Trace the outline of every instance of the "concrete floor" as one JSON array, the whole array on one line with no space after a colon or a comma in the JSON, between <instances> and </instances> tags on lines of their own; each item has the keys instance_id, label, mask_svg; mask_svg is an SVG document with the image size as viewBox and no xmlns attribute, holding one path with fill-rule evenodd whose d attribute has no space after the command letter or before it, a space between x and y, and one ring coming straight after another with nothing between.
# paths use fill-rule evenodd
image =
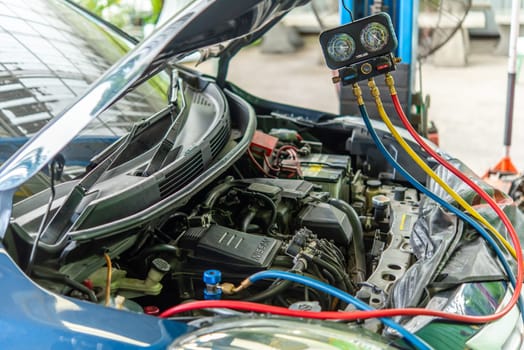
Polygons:
<instances>
[{"instance_id":1,"label":"concrete floor","mask_svg":"<svg viewBox=\"0 0 524 350\"><path fill-rule=\"evenodd\" d=\"M507 72L507 58L492 55L496 42L472 42L468 65L460 68L438 67L430 63L424 63L422 67L422 85L424 94L429 94L432 99L428 117L436 123L440 133L441 147L463 161L480 175L498 162L503 154L503 135L506 98ZM316 37L306 37L306 45L296 53L283 55L277 54L262 54L259 47L253 46L245 49L233 60L228 79L255 95L273 100L336 113L338 112L338 102L336 92L331 80L331 72L322 62L320 49ZM516 88L516 96L512 151L511 156L514 163L520 170L524 170L524 73ZM212 65L205 63L202 70L210 72Z\"/></svg>"},{"instance_id":2,"label":"concrete floor","mask_svg":"<svg viewBox=\"0 0 524 350\"><path fill-rule=\"evenodd\" d=\"M485 49L480 45L470 54L467 67L459 68L438 67L428 64L424 65L422 69L423 85L424 92L431 95L430 118L436 122L440 132L441 146L452 154L462 160L478 173L483 173L490 167L494 166L501 158L503 154L503 140L506 109L507 77L508 61L507 57L490 54L495 48L494 44ZM524 170L524 74L516 86L515 94L514 115L511 158L519 170Z\"/></svg>"}]
</instances>

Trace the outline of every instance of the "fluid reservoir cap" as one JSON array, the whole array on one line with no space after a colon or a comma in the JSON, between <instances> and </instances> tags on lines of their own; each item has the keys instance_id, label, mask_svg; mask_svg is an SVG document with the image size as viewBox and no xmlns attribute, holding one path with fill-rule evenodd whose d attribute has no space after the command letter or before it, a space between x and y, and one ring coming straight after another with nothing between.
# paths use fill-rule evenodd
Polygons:
<instances>
[{"instance_id":1,"label":"fluid reservoir cap","mask_svg":"<svg viewBox=\"0 0 524 350\"><path fill-rule=\"evenodd\" d=\"M143 310L145 314L154 316L159 315L160 311L160 310L157 306L151 305L147 306L145 306Z\"/></svg>"},{"instance_id":2,"label":"fluid reservoir cap","mask_svg":"<svg viewBox=\"0 0 524 350\"><path fill-rule=\"evenodd\" d=\"M221 281L221 273L219 270L213 269L211 270L206 270L203 275L203 282L206 284L212 285L216 285L220 283Z\"/></svg>"},{"instance_id":3,"label":"fluid reservoir cap","mask_svg":"<svg viewBox=\"0 0 524 350\"><path fill-rule=\"evenodd\" d=\"M372 204L374 208L383 208L389 205L390 204L390 200L387 196L383 195L377 195L372 197Z\"/></svg>"},{"instance_id":4,"label":"fluid reservoir cap","mask_svg":"<svg viewBox=\"0 0 524 350\"><path fill-rule=\"evenodd\" d=\"M171 267L169 263L163 259L159 258L157 258L152 261L152 267L161 272L166 273L171 269Z\"/></svg>"},{"instance_id":5,"label":"fluid reservoir cap","mask_svg":"<svg viewBox=\"0 0 524 350\"><path fill-rule=\"evenodd\" d=\"M366 183L367 186L371 188L379 188L382 184L380 180L367 180Z\"/></svg>"}]
</instances>

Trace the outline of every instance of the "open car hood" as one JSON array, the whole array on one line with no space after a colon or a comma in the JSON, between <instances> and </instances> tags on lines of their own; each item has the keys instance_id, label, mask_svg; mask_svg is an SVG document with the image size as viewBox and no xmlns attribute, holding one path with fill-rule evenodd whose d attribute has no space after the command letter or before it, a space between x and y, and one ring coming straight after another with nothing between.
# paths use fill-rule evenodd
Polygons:
<instances>
[{"instance_id":1,"label":"open car hood","mask_svg":"<svg viewBox=\"0 0 524 350\"><path fill-rule=\"evenodd\" d=\"M84 127L128 91L166 67L169 61L179 59L196 50L228 41L228 46L234 43L237 48L240 42L247 45L249 35L255 33L263 33L294 7L306 2L302 0L247 0L243 1L225 0L209 0L194 2L165 23L114 65L69 106L52 120L0 167L0 186L2 206L0 232L4 232L10 213L12 195L16 188L33 176L76 136Z\"/></svg>"}]
</instances>

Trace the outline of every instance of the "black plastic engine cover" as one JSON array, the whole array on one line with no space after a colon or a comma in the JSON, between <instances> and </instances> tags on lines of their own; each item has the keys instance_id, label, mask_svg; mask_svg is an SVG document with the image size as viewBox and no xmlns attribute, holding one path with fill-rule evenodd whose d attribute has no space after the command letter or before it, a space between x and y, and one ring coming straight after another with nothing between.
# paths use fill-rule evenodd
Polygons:
<instances>
[{"instance_id":1,"label":"black plastic engine cover","mask_svg":"<svg viewBox=\"0 0 524 350\"><path fill-rule=\"evenodd\" d=\"M219 264L223 263L232 266L263 269L270 266L282 242L273 238L265 236L246 233L222 226L218 225L212 225L208 227L201 227L189 228L180 238L176 244L181 248L193 250L192 258L202 262L218 263Z\"/></svg>"},{"instance_id":2,"label":"black plastic engine cover","mask_svg":"<svg viewBox=\"0 0 524 350\"><path fill-rule=\"evenodd\" d=\"M318 237L332 240L339 244L346 246L351 242L353 231L349 219L345 213L337 208L327 203L321 202L308 204L298 215L298 223L299 227L305 227L314 232Z\"/></svg>"},{"instance_id":3,"label":"black plastic engine cover","mask_svg":"<svg viewBox=\"0 0 524 350\"><path fill-rule=\"evenodd\" d=\"M258 178L252 179L247 179L243 182L250 183L260 183L278 187L282 189L282 194L281 194L283 198L298 199L302 199L306 197L316 186L315 184L307 181L302 180L288 179L280 179Z\"/></svg>"}]
</instances>

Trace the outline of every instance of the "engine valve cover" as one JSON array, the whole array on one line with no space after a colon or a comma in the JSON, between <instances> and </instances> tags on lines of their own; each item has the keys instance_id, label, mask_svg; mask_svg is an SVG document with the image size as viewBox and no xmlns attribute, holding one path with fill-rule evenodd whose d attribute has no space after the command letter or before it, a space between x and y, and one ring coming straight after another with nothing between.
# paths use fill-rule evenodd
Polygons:
<instances>
[{"instance_id":1,"label":"engine valve cover","mask_svg":"<svg viewBox=\"0 0 524 350\"><path fill-rule=\"evenodd\" d=\"M273 238L261 235L252 234L239 231L219 225L212 225L208 227L197 227L189 228L180 238L178 242L178 247L186 249L191 249L194 253L194 258L201 260L212 262L226 262L230 266L257 268L265 268L269 267L282 243L282 242Z\"/></svg>"}]
</instances>

